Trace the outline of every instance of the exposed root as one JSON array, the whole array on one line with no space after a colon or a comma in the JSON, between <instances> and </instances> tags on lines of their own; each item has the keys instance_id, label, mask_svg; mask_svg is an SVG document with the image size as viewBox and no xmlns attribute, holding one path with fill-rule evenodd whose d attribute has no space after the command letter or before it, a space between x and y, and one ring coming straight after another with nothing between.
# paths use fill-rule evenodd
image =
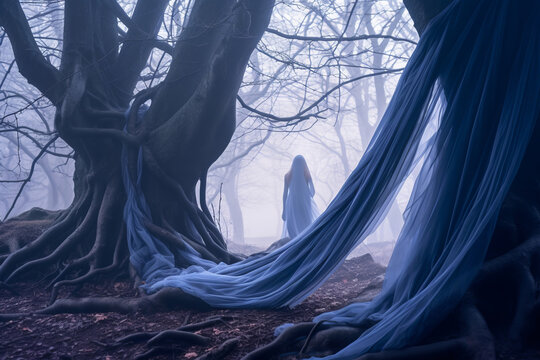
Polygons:
<instances>
[{"instance_id":1,"label":"exposed root","mask_svg":"<svg viewBox=\"0 0 540 360\"><path fill-rule=\"evenodd\" d=\"M183 187L167 174L158 164L153 157L152 152L148 150L144 153L149 160L147 164L151 170L175 195L182 205L182 209L186 212L198 233L202 238L204 242L204 246L216 257L221 261L228 263L232 263L241 260L238 256L227 252L225 243L221 235L212 220L189 199Z\"/></svg>"},{"instance_id":2,"label":"exposed root","mask_svg":"<svg viewBox=\"0 0 540 360\"><path fill-rule=\"evenodd\" d=\"M54 285L52 290L50 299L48 304L52 304L57 300L59 290L61 286L76 285L80 285L99 275L105 274L121 268L127 261L120 263L116 260L114 263L106 267L102 268L94 268L94 266L91 266L89 271L83 275L74 279L66 280L59 282Z\"/></svg>"},{"instance_id":3,"label":"exposed root","mask_svg":"<svg viewBox=\"0 0 540 360\"><path fill-rule=\"evenodd\" d=\"M269 360L278 357L282 354L294 351L299 352L302 346L301 341L306 339L311 331L317 324L311 323L301 323L286 329L274 341L267 345L259 348L243 357L242 360Z\"/></svg>"},{"instance_id":4,"label":"exposed root","mask_svg":"<svg viewBox=\"0 0 540 360\"><path fill-rule=\"evenodd\" d=\"M52 304L57 298L59 290L62 286L73 285L80 285L89 280L99 275L105 274L113 271L121 269L126 263L128 259L126 257L121 261L121 252L123 235L124 231L121 231L117 240L114 252L113 258L113 262L109 265L105 267L101 268L96 268L92 265L90 266L90 270L85 274L74 279L60 281L55 283L52 289L51 296L49 304Z\"/></svg>"},{"instance_id":5,"label":"exposed root","mask_svg":"<svg viewBox=\"0 0 540 360\"><path fill-rule=\"evenodd\" d=\"M121 344L130 343L138 343L147 341L159 334L160 333L156 331L154 332L139 332L127 335L122 337L115 340L115 343L117 346Z\"/></svg>"},{"instance_id":6,"label":"exposed root","mask_svg":"<svg viewBox=\"0 0 540 360\"><path fill-rule=\"evenodd\" d=\"M326 329L321 325L322 329L312 332L303 343L302 347L299 352L299 356L315 354L319 356L323 356L332 354L347 346L361 335L364 329L363 328L346 326L333 326Z\"/></svg>"},{"instance_id":7,"label":"exposed root","mask_svg":"<svg viewBox=\"0 0 540 360\"><path fill-rule=\"evenodd\" d=\"M84 258L79 258L68 264L54 276L54 278L50 281L46 287L47 290L52 288L55 284L61 281L68 273L81 267L84 265L88 265Z\"/></svg>"},{"instance_id":8,"label":"exposed root","mask_svg":"<svg viewBox=\"0 0 540 360\"><path fill-rule=\"evenodd\" d=\"M108 182L91 181L94 176L90 175L86 177L86 185L82 196L77 199L69 210L59 216L56 224L27 246L10 255L0 267L0 279L5 279L4 283L12 282L24 275L47 272L54 267L52 272L44 278L52 278L47 287L52 288L51 303L57 298L59 289L64 286L80 286L98 276L115 271L118 275L124 273L127 268L128 255L123 222L119 217L123 204L123 194L119 180L113 176Z\"/></svg>"},{"instance_id":9,"label":"exposed root","mask_svg":"<svg viewBox=\"0 0 540 360\"><path fill-rule=\"evenodd\" d=\"M178 309L208 310L211 307L198 298L188 294L177 288L164 288L151 295L138 298L96 297L60 299L56 301L51 305L34 313L39 314L79 313L99 313L110 312L127 313L144 312L148 313Z\"/></svg>"},{"instance_id":10,"label":"exposed root","mask_svg":"<svg viewBox=\"0 0 540 360\"><path fill-rule=\"evenodd\" d=\"M526 241L504 254L485 263L476 281L458 307L424 344L414 346L399 350L386 351L364 355L359 360L382 360L455 359L490 360L496 358L495 342L508 342L510 347L519 348L537 329L531 325L539 315L538 285L540 281L540 268L536 263L540 255L540 236L534 236ZM296 353L300 358L305 354L311 356L325 356L335 353L360 336L365 329L343 326L316 328L316 324L310 323L292 326L270 344L247 355L243 360L268 359L276 359L285 354Z\"/></svg>"},{"instance_id":11,"label":"exposed root","mask_svg":"<svg viewBox=\"0 0 540 360\"><path fill-rule=\"evenodd\" d=\"M492 336L482 316L470 299L462 305L453 316L459 323L458 338L434 340L435 342L399 350L387 351L363 355L359 360L416 360L447 359L451 360L460 359L495 359L495 353ZM358 338L367 327L336 326L320 325L312 323L303 323L286 329L283 333L270 344L255 351L245 356L242 360L264 360L277 359L286 354L290 355L296 353L298 358L304 358L304 355L311 356L327 356L337 352Z\"/></svg>"},{"instance_id":12,"label":"exposed root","mask_svg":"<svg viewBox=\"0 0 540 360\"><path fill-rule=\"evenodd\" d=\"M223 245L218 241L216 245L216 238L211 235L200 216L199 215L199 211L191 201L187 197L182 187L177 184L174 188L175 192L180 200L183 206L187 211L195 227L198 232L202 237L204 241L206 246L212 251L220 253L224 252Z\"/></svg>"},{"instance_id":13,"label":"exposed root","mask_svg":"<svg viewBox=\"0 0 540 360\"><path fill-rule=\"evenodd\" d=\"M135 356L133 360L143 360L158 356L159 355L172 353L183 350L182 348L172 347L154 347L145 352Z\"/></svg>"},{"instance_id":14,"label":"exposed root","mask_svg":"<svg viewBox=\"0 0 540 360\"><path fill-rule=\"evenodd\" d=\"M177 248L181 249L185 248L185 242L187 243L197 251L200 253L203 258L219 263L219 259L218 259L209 251L205 247L194 241L184 236L179 237L169 231L150 222L146 222L145 225L150 232L154 235L161 239L168 244L172 248Z\"/></svg>"},{"instance_id":15,"label":"exposed root","mask_svg":"<svg viewBox=\"0 0 540 360\"><path fill-rule=\"evenodd\" d=\"M138 332L124 336L115 340L115 344L119 345L126 343L138 343L147 341L149 345L159 345L157 344L151 344L152 341L158 341L155 339L163 339L168 337L172 333L183 334L179 336L181 337L185 334L192 334L191 332L200 330L217 324L224 323L226 324L226 320L232 319L232 317L226 316L213 316L201 322L184 325L181 326L175 330L167 330L160 332L156 331L148 332Z\"/></svg>"},{"instance_id":16,"label":"exposed root","mask_svg":"<svg viewBox=\"0 0 540 360\"><path fill-rule=\"evenodd\" d=\"M206 337L196 334L190 332L174 330L165 330L156 335L147 341L147 346L157 346L169 344L173 344L184 343L196 345L205 345L209 343L210 339Z\"/></svg>"},{"instance_id":17,"label":"exposed root","mask_svg":"<svg viewBox=\"0 0 540 360\"><path fill-rule=\"evenodd\" d=\"M41 314L79 313L106 312L131 313L141 310L147 310L144 305L141 298L122 298L102 297L90 298L70 299L60 299L56 301L51 305L35 312Z\"/></svg>"},{"instance_id":18,"label":"exposed root","mask_svg":"<svg viewBox=\"0 0 540 360\"><path fill-rule=\"evenodd\" d=\"M53 246L59 244L64 236L70 232L74 228L77 217L75 209L68 210L69 214L46 231L37 239L26 246L11 254L5 259L0 267L0 279L5 279L16 268L30 259L37 257L47 246ZM86 205L87 201L82 201L82 206Z\"/></svg>"},{"instance_id":19,"label":"exposed root","mask_svg":"<svg viewBox=\"0 0 540 360\"><path fill-rule=\"evenodd\" d=\"M104 192L97 219L96 230L96 235L94 243L87 255L82 258L84 259L93 260L95 264L98 268L104 265L109 257L107 254L111 249L115 248L115 257L119 249L119 244L124 239L123 226L122 221L118 221L118 215L123 209L122 205L124 201L121 185L118 178L113 178L108 184ZM115 239L114 234L119 234ZM112 238L115 242L109 242Z\"/></svg>"},{"instance_id":20,"label":"exposed root","mask_svg":"<svg viewBox=\"0 0 540 360\"><path fill-rule=\"evenodd\" d=\"M229 339L224 342L218 347L211 350L205 354L201 356L196 358L195 360L221 360L227 355L236 347L241 338L237 337L235 338Z\"/></svg>"},{"instance_id":21,"label":"exposed root","mask_svg":"<svg viewBox=\"0 0 540 360\"><path fill-rule=\"evenodd\" d=\"M17 296L21 295L11 286L3 282L0 282L0 289L6 290L10 292L12 294L16 296Z\"/></svg>"},{"instance_id":22,"label":"exposed root","mask_svg":"<svg viewBox=\"0 0 540 360\"><path fill-rule=\"evenodd\" d=\"M34 269L50 265L54 262L57 261L68 252L72 250L82 239L88 235L95 223L95 219L97 218L102 193L99 191L95 191L93 195L92 203L82 223L50 254L45 257L23 263L21 266L12 271L10 275L7 277L6 282L9 282L13 280L19 275ZM42 241L41 239L37 239L36 242Z\"/></svg>"},{"instance_id":23,"label":"exposed root","mask_svg":"<svg viewBox=\"0 0 540 360\"><path fill-rule=\"evenodd\" d=\"M210 344L210 338L193 333L195 331L220 323L224 323L229 317L213 316L201 322L192 324L185 324L174 330L143 332L134 333L117 339L113 344L101 344L106 347L115 347L130 343L137 343L146 342L146 346L151 348L140 355L136 358L149 358L160 354L181 351L185 350L188 346L197 345L203 346ZM198 358L207 360L216 359L220 359L232 350L238 342L239 338L234 338L226 341L218 347L210 350L208 353Z\"/></svg>"},{"instance_id":24,"label":"exposed root","mask_svg":"<svg viewBox=\"0 0 540 360\"><path fill-rule=\"evenodd\" d=\"M16 320L27 317L30 315L27 313L13 313L11 314L0 314L0 322L4 322L14 320Z\"/></svg>"},{"instance_id":25,"label":"exposed root","mask_svg":"<svg viewBox=\"0 0 540 360\"><path fill-rule=\"evenodd\" d=\"M201 322L184 325L178 328L177 330L186 331L196 331L218 324L227 324L226 321L231 320L234 318L230 316L213 316Z\"/></svg>"}]
</instances>

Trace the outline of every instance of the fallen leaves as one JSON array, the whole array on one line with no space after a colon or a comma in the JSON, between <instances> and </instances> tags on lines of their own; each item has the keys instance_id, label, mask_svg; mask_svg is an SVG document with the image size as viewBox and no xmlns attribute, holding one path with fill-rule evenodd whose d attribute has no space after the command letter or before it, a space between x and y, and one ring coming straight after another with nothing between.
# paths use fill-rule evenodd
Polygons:
<instances>
[{"instance_id":1,"label":"fallen leaves","mask_svg":"<svg viewBox=\"0 0 540 360\"><path fill-rule=\"evenodd\" d=\"M274 328L287 322L311 321L313 317L321 313L343 306L353 300L381 271L368 262L347 260L347 271L338 270L327 282L324 286L298 306L291 310L214 310L203 313L186 310L182 311L161 312L153 314L127 314L107 313L85 314L62 314L51 316L32 316L23 320L11 321L0 324L0 333L10 336L0 336L0 347L9 357L34 359L67 355L74 359L131 359L142 350L142 345L133 344L116 348L106 347L111 340L134 332L149 331L161 331L199 322L213 316L229 317L233 319L193 332L213 339L208 345L184 347L174 354L176 359L193 360L219 348L223 344L236 338L237 346L228 356L216 358L226 360L238 359L256 347L272 342ZM22 286L21 296L17 297L0 290L3 312L30 311L41 308L48 300L50 294L43 289L26 289ZM89 284L80 290L79 296L94 295L120 296L129 297L136 296L136 291L125 281L105 285L101 283Z\"/></svg>"},{"instance_id":2,"label":"fallen leaves","mask_svg":"<svg viewBox=\"0 0 540 360\"><path fill-rule=\"evenodd\" d=\"M108 319L108 316L102 313L97 313L95 314L94 315L94 322L96 323Z\"/></svg>"}]
</instances>

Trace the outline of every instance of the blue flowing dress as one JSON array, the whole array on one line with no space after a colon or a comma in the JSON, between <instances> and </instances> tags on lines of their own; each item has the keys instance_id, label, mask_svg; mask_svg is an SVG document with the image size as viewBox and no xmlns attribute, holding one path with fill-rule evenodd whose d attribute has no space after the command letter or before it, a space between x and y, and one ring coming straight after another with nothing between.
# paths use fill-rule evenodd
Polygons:
<instances>
[{"instance_id":1,"label":"blue flowing dress","mask_svg":"<svg viewBox=\"0 0 540 360\"><path fill-rule=\"evenodd\" d=\"M139 182L132 183L126 173L124 179L128 198L124 212L132 263L147 284L146 291L153 292L165 287L177 287L215 307L238 308L276 308L296 305L318 288L344 260L349 253L372 232L384 217L400 186L415 164L423 163L406 212L405 221L387 270L382 292L370 303L356 303L339 310L320 315L316 319L338 324L358 324L369 318L376 323L347 347L325 359L353 359L368 352L399 348L416 343L448 314L461 299L482 265L502 203L518 170L528 144L539 139L531 139L540 111L540 0L455 0L429 24L403 74L387 110L363 157L333 201L315 222L288 244L266 255L248 259L232 265L216 264L202 260L196 252L188 247L171 251L144 228L144 221L151 217ZM175 255L189 260L194 265L186 269L177 269L174 265ZM436 132L425 132L432 124Z\"/></svg>"},{"instance_id":2,"label":"blue flowing dress","mask_svg":"<svg viewBox=\"0 0 540 360\"><path fill-rule=\"evenodd\" d=\"M282 238L287 237L291 239L295 238L313 222L319 214L317 207L313 199L315 192L314 185L307 169L307 163L302 155L297 155L294 159L289 173L285 176L283 202L283 216L284 224Z\"/></svg>"}]
</instances>

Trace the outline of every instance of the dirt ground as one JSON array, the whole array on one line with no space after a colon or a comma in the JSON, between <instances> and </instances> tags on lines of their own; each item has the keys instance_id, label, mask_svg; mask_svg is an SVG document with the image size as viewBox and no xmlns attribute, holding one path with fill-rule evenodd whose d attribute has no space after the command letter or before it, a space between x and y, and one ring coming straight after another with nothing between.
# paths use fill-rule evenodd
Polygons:
<instances>
[{"instance_id":1,"label":"dirt ground","mask_svg":"<svg viewBox=\"0 0 540 360\"><path fill-rule=\"evenodd\" d=\"M273 330L283 323L295 323L309 321L318 314L339 308L361 297L362 301L372 298L380 289L384 267L374 262L369 254L345 262L321 288L297 307L287 310L215 310L206 312L180 311L149 314L137 313L128 315L113 313L81 314L62 314L51 316L30 316L21 320L0 323L0 359L133 359L151 349L144 343L130 343L120 346L110 346L116 339L136 332L175 329L185 324L196 323L217 315L222 316L227 320L194 332L211 339L209 345L182 347L177 344L166 347L166 353L150 358L155 359L196 359L219 347L225 341L236 338L236 344L228 355L218 357L224 360L240 359L243 355L273 340ZM0 288L0 313L29 311L45 307L50 294L39 285L23 285L17 287L18 296ZM136 291L126 282L105 283L86 286L70 296L101 295L125 297L136 295Z\"/></svg>"}]
</instances>

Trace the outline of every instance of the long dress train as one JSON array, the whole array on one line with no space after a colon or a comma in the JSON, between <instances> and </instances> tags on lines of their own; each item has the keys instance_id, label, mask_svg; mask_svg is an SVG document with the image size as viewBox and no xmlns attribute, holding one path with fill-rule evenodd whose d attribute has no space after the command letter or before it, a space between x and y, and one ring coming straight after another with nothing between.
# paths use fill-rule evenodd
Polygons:
<instances>
[{"instance_id":1,"label":"long dress train","mask_svg":"<svg viewBox=\"0 0 540 360\"><path fill-rule=\"evenodd\" d=\"M287 237L291 239L295 238L313 222L319 214L317 207L313 199L315 191L312 179L305 174L308 172L306 162L303 156L299 155L294 158L290 171L286 177L284 187L283 212L284 224L282 238Z\"/></svg>"},{"instance_id":2,"label":"long dress train","mask_svg":"<svg viewBox=\"0 0 540 360\"><path fill-rule=\"evenodd\" d=\"M133 184L126 174L124 179L128 196L125 213L132 260L141 277L147 280L147 291L151 292L167 286L178 287L215 307L272 308L296 305L323 283L357 245L370 234L383 218L398 189L417 161L422 160L423 164L406 212L405 222L388 267L382 292L373 302L353 304L337 311L324 314L315 319L335 323L358 324L368 317L377 322L355 341L338 353L324 359L353 359L367 352L401 347L415 343L446 316L458 302L476 275L483 261L501 205L516 174L540 114L540 0L454 0L447 9L433 20L422 37L401 78L391 102L365 154L327 210L307 229L292 241L272 253L230 265L202 261L195 251L186 247L174 254L144 228L144 219L150 217L139 182ZM189 258L194 265L186 269L175 269L174 255ZM424 129L431 123L437 127L435 134L429 136Z\"/></svg>"}]
</instances>

